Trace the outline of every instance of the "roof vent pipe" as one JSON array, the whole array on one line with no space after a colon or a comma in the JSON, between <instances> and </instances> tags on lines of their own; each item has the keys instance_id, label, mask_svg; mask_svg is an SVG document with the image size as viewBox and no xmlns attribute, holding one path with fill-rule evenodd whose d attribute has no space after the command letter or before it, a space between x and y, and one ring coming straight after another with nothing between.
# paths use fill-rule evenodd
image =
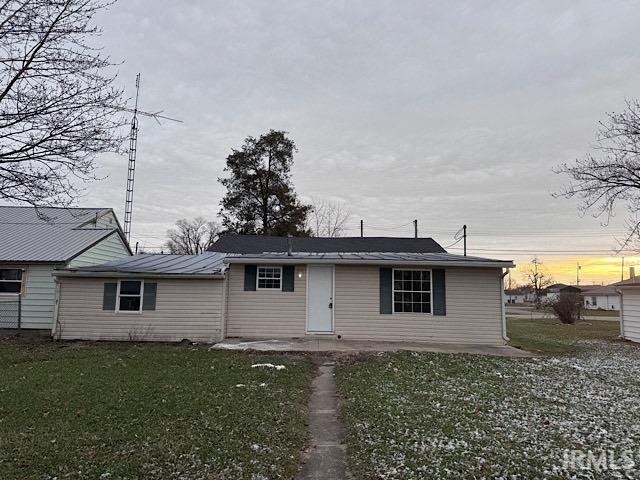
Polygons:
<instances>
[{"instance_id":1,"label":"roof vent pipe","mask_svg":"<svg viewBox=\"0 0 640 480\"><path fill-rule=\"evenodd\" d=\"M292 256L292 240L291 235L288 235L287 238L287 254L288 256Z\"/></svg>"}]
</instances>

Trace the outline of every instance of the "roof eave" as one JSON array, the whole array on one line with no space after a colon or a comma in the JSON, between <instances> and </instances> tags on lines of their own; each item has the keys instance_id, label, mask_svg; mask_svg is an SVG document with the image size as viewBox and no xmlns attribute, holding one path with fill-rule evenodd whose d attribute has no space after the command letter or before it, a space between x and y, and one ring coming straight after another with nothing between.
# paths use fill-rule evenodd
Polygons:
<instances>
[{"instance_id":1,"label":"roof eave","mask_svg":"<svg viewBox=\"0 0 640 480\"><path fill-rule=\"evenodd\" d=\"M509 261L489 262L483 262L464 260L449 260L445 261L423 260L365 260L343 259L303 258L286 257L268 258L242 256L240 257L225 257L224 263L229 264L235 263L240 264L325 264L358 265L387 265L410 266L420 265L427 266L456 266L475 267L498 268L514 268L515 264Z\"/></svg>"},{"instance_id":2,"label":"roof eave","mask_svg":"<svg viewBox=\"0 0 640 480\"><path fill-rule=\"evenodd\" d=\"M54 270L52 275L58 277L77 277L100 278L165 278L198 279L224 279L225 277L224 273L208 274L195 274L173 273L130 272L116 271L90 271L68 270Z\"/></svg>"}]
</instances>

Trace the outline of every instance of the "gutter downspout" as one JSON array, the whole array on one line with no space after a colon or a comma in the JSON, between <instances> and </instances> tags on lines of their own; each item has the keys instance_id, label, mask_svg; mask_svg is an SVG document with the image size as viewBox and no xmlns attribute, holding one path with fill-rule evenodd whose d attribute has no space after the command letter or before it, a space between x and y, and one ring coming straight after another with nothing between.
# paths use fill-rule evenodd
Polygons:
<instances>
[{"instance_id":1,"label":"gutter downspout","mask_svg":"<svg viewBox=\"0 0 640 480\"><path fill-rule=\"evenodd\" d=\"M509 273L508 267L502 274L500 278L501 305L502 329L502 336L504 341L507 342L511 339L507 336L506 315L506 310L505 303L506 297L504 291L504 279Z\"/></svg>"},{"instance_id":2,"label":"gutter downspout","mask_svg":"<svg viewBox=\"0 0 640 480\"><path fill-rule=\"evenodd\" d=\"M623 340L624 338L624 324L623 317L624 319L623 310L623 297L624 295L622 290L620 289L616 289L616 291L619 295L620 299L619 320L620 330L620 336Z\"/></svg>"},{"instance_id":3,"label":"gutter downspout","mask_svg":"<svg viewBox=\"0 0 640 480\"><path fill-rule=\"evenodd\" d=\"M231 269L230 267L225 270L225 276L223 280L223 304L222 315L221 336L220 341L222 341L226 338L227 334L228 313L229 293L230 285L230 280L229 278Z\"/></svg>"},{"instance_id":4,"label":"gutter downspout","mask_svg":"<svg viewBox=\"0 0 640 480\"><path fill-rule=\"evenodd\" d=\"M58 340L61 336L61 329L59 323L59 311L60 293L61 285L58 277L54 276L55 289L54 306L54 320L51 335L53 340L56 340L56 334L58 334Z\"/></svg>"}]
</instances>

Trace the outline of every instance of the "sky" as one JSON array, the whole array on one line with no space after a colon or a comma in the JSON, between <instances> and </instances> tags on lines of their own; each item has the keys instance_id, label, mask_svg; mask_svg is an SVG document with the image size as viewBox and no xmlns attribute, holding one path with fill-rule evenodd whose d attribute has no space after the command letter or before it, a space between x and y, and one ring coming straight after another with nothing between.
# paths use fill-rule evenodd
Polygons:
<instances>
[{"instance_id":1,"label":"sky","mask_svg":"<svg viewBox=\"0 0 640 480\"><path fill-rule=\"evenodd\" d=\"M249 135L257 136L273 128L287 131L298 147L292 176L297 191L305 201L313 197L345 203L352 214L348 234L359 235L359 220L364 219L365 235L413 236L412 219L418 219L420 236L431 236L444 246L451 245L461 225L468 225L468 254L515 260L519 265L512 279L519 282L525 265L537 254L556 281L575 283L577 261L581 264L580 283L604 283L620 280L622 259L611 255L624 231L624 206L606 226L605 219L580 214L577 200L552 197L569 179L553 173L553 168L591 152L597 125L607 112L622 110L626 98L637 97L640 86L640 51L637 47L640 3L619 1L451 2L405 1L213 1L121 0L100 16L104 52L120 63L117 80L133 96L136 72L142 74L140 108L182 119L182 124L141 119L131 240L146 248L162 246L167 229L179 218L216 217L224 190L216 179L222 175L226 156ZM127 156L103 155L97 159L102 181L88 185L79 206L113 207L123 219ZM627 255L626 265L640 264L640 257ZM460 254L460 242L448 250Z\"/></svg>"}]
</instances>

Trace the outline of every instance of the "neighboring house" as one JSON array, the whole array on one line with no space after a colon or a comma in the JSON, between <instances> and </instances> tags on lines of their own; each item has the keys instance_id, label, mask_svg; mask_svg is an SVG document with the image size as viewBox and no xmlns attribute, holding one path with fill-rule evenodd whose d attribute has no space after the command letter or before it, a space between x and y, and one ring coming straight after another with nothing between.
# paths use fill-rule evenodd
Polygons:
<instances>
[{"instance_id":1,"label":"neighboring house","mask_svg":"<svg viewBox=\"0 0 640 480\"><path fill-rule=\"evenodd\" d=\"M171 256L147 255L99 266L67 269L57 272L60 288L60 304L56 326L56 337L68 339L80 338L120 340L134 339L174 341L184 339L210 342L229 337L258 338L291 338L320 335L349 340L373 340L492 344L504 344L506 340L503 289L504 270L515 266L513 262L450 254L430 238L298 238L226 235L210 248L212 252L196 256ZM146 299L150 288L153 299Z\"/></svg>"},{"instance_id":2,"label":"neighboring house","mask_svg":"<svg viewBox=\"0 0 640 480\"><path fill-rule=\"evenodd\" d=\"M595 285L593 286L580 286L580 293L583 299L583 304L584 308L589 309L619 310L621 305L620 296L615 285L605 285Z\"/></svg>"},{"instance_id":3,"label":"neighboring house","mask_svg":"<svg viewBox=\"0 0 640 480\"><path fill-rule=\"evenodd\" d=\"M507 303L514 304L520 304L534 301L535 295L533 287L523 286L512 289L505 289L505 295L507 299Z\"/></svg>"},{"instance_id":4,"label":"neighboring house","mask_svg":"<svg viewBox=\"0 0 640 480\"><path fill-rule=\"evenodd\" d=\"M552 301L557 300L562 290L569 286L562 283L557 283L548 286L544 290L544 295L547 301Z\"/></svg>"},{"instance_id":5,"label":"neighboring house","mask_svg":"<svg viewBox=\"0 0 640 480\"><path fill-rule=\"evenodd\" d=\"M41 208L37 210L31 207L0 206L0 294L0 328L17 327L17 309L11 309L7 306L16 304L19 294L21 307L20 319L21 329L51 329L53 325L55 302L55 284L52 274L55 268L76 267L103 263L112 259L132 255L113 210L106 208Z\"/></svg>"}]
</instances>

